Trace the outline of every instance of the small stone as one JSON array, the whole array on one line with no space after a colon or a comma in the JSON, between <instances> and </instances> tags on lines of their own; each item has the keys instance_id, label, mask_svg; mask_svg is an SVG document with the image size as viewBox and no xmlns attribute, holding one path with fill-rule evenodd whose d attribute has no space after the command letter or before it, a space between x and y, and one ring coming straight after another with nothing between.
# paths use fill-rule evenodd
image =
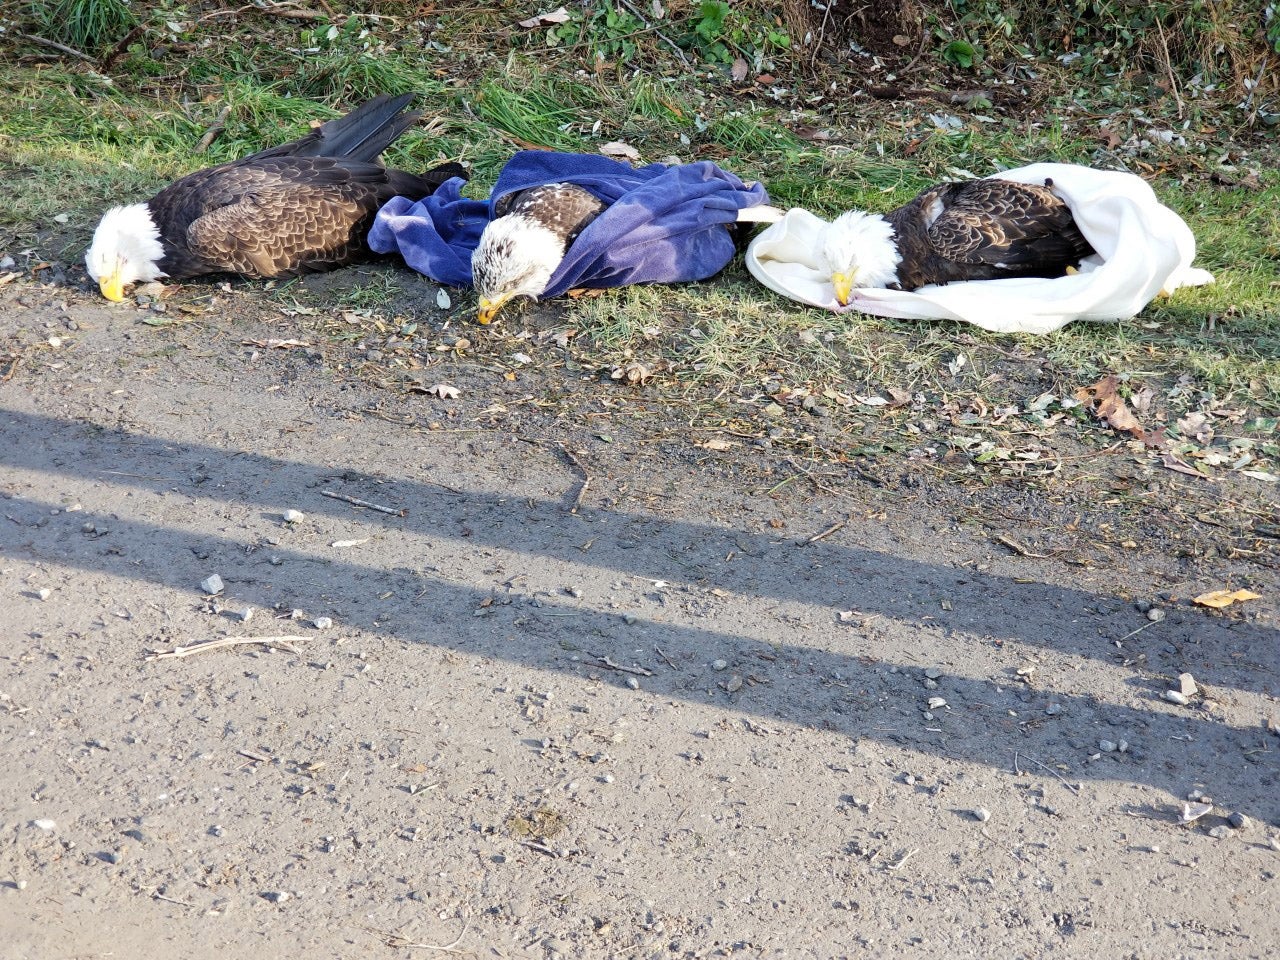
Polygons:
<instances>
[{"instance_id":1,"label":"small stone","mask_svg":"<svg viewBox=\"0 0 1280 960\"><path fill-rule=\"evenodd\" d=\"M216 824L209 828L209 835L216 837L222 837L225 832L224 828L218 824Z\"/></svg>"},{"instance_id":2,"label":"small stone","mask_svg":"<svg viewBox=\"0 0 1280 960\"><path fill-rule=\"evenodd\" d=\"M219 594L224 590L225 586L221 576L214 574L208 577L200 583L200 587L205 594L210 596Z\"/></svg>"},{"instance_id":3,"label":"small stone","mask_svg":"<svg viewBox=\"0 0 1280 960\"><path fill-rule=\"evenodd\" d=\"M13 268L16 264L15 259L10 255L7 254L0 259L0 269L7 270Z\"/></svg>"},{"instance_id":4,"label":"small stone","mask_svg":"<svg viewBox=\"0 0 1280 960\"><path fill-rule=\"evenodd\" d=\"M564 589L568 595L576 599L581 599L583 596L583 591L577 587L568 587Z\"/></svg>"},{"instance_id":5,"label":"small stone","mask_svg":"<svg viewBox=\"0 0 1280 960\"><path fill-rule=\"evenodd\" d=\"M1185 672L1179 675L1179 692L1184 696L1190 698L1198 693L1198 687L1192 674Z\"/></svg>"},{"instance_id":6,"label":"small stone","mask_svg":"<svg viewBox=\"0 0 1280 960\"><path fill-rule=\"evenodd\" d=\"M1273 850L1280 852L1280 836L1271 836L1269 839L1269 844Z\"/></svg>"},{"instance_id":7,"label":"small stone","mask_svg":"<svg viewBox=\"0 0 1280 960\"><path fill-rule=\"evenodd\" d=\"M1117 742L1117 751L1121 753L1126 753L1129 749L1129 745L1127 741L1122 739Z\"/></svg>"},{"instance_id":8,"label":"small stone","mask_svg":"<svg viewBox=\"0 0 1280 960\"><path fill-rule=\"evenodd\" d=\"M629 676L625 682L627 687L633 690L638 690L640 686L639 680L633 676Z\"/></svg>"},{"instance_id":9,"label":"small stone","mask_svg":"<svg viewBox=\"0 0 1280 960\"><path fill-rule=\"evenodd\" d=\"M611 784L615 781L615 777L611 774L606 774L600 779L606 784Z\"/></svg>"},{"instance_id":10,"label":"small stone","mask_svg":"<svg viewBox=\"0 0 1280 960\"><path fill-rule=\"evenodd\" d=\"M1179 691L1170 689L1163 692L1163 698L1168 701L1178 705L1188 705L1189 701L1188 697Z\"/></svg>"},{"instance_id":11,"label":"small stone","mask_svg":"<svg viewBox=\"0 0 1280 960\"><path fill-rule=\"evenodd\" d=\"M232 616L242 622L246 622L250 620L254 613L254 607L246 607L232 612Z\"/></svg>"},{"instance_id":12,"label":"small stone","mask_svg":"<svg viewBox=\"0 0 1280 960\"><path fill-rule=\"evenodd\" d=\"M946 706L947 702L944 698L935 696L928 699L928 705L929 710L936 710Z\"/></svg>"},{"instance_id":13,"label":"small stone","mask_svg":"<svg viewBox=\"0 0 1280 960\"><path fill-rule=\"evenodd\" d=\"M720 659L715 659L711 665L712 669L717 672L726 670L728 665L726 660Z\"/></svg>"},{"instance_id":14,"label":"small stone","mask_svg":"<svg viewBox=\"0 0 1280 960\"><path fill-rule=\"evenodd\" d=\"M46 601L52 594L52 590L48 588L40 588L36 594L39 600Z\"/></svg>"},{"instance_id":15,"label":"small stone","mask_svg":"<svg viewBox=\"0 0 1280 960\"><path fill-rule=\"evenodd\" d=\"M1246 829L1250 824L1249 818L1242 813L1237 811L1232 813L1228 819L1231 826L1236 829Z\"/></svg>"},{"instance_id":16,"label":"small stone","mask_svg":"<svg viewBox=\"0 0 1280 960\"><path fill-rule=\"evenodd\" d=\"M317 630L325 630L329 629L333 626L333 622L331 618L322 616L315 618L311 621L313 627Z\"/></svg>"},{"instance_id":17,"label":"small stone","mask_svg":"<svg viewBox=\"0 0 1280 960\"><path fill-rule=\"evenodd\" d=\"M938 688L938 684L937 681L926 677L922 682L923 687L928 690L934 690Z\"/></svg>"},{"instance_id":18,"label":"small stone","mask_svg":"<svg viewBox=\"0 0 1280 960\"><path fill-rule=\"evenodd\" d=\"M1060 714L1062 710L1061 705L1055 702L1048 705L1044 711L1047 716L1054 716Z\"/></svg>"},{"instance_id":19,"label":"small stone","mask_svg":"<svg viewBox=\"0 0 1280 960\"><path fill-rule=\"evenodd\" d=\"M1166 612L1161 608L1152 606L1146 613L1147 619L1152 622L1159 622L1164 620L1166 616Z\"/></svg>"},{"instance_id":20,"label":"small stone","mask_svg":"<svg viewBox=\"0 0 1280 960\"><path fill-rule=\"evenodd\" d=\"M57 336L51 336L46 339L49 346L56 349L62 345L63 339Z\"/></svg>"},{"instance_id":21,"label":"small stone","mask_svg":"<svg viewBox=\"0 0 1280 960\"><path fill-rule=\"evenodd\" d=\"M991 815L987 809L983 807L978 807L971 811L975 819L980 822L985 822L989 820Z\"/></svg>"},{"instance_id":22,"label":"small stone","mask_svg":"<svg viewBox=\"0 0 1280 960\"><path fill-rule=\"evenodd\" d=\"M1215 839L1224 839L1228 837L1232 834L1232 829L1227 825L1223 824L1214 827L1208 830L1208 835Z\"/></svg>"},{"instance_id":23,"label":"small stone","mask_svg":"<svg viewBox=\"0 0 1280 960\"><path fill-rule=\"evenodd\" d=\"M624 622L628 625L632 625L637 622L637 618L634 614L628 613L623 615Z\"/></svg>"},{"instance_id":24,"label":"small stone","mask_svg":"<svg viewBox=\"0 0 1280 960\"><path fill-rule=\"evenodd\" d=\"M1098 746L1098 747L1101 752L1108 753L1113 752L1117 750L1117 745L1115 742L1108 740L1100 740Z\"/></svg>"},{"instance_id":25,"label":"small stone","mask_svg":"<svg viewBox=\"0 0 1280 960\"><path fill-rule=\"evenodd\" d=\"M56 829L56 822L51 819L37 819L32 821L32 825L37 828L44 831L52 831Z\"/></svg>"},{"instance_id":26,"label":"small stone","mask_svg":"<svg viewBox=\"0 0 1280 960\"><path fill-rule=\"evenodd\" d=\"M286 891L269 891L262 894L264 898L273 903L282 904L286 902L291 898L291 894Z\"/></svg>"},{"instance_id":27,"label":"small stone","mask_svg":"<svg viewBox=\"0 0 1280 960\"><path fill-rule=\"evenodd\" d=\"M724 689L730 693L734 693L741 689L744 681L742 677L736 674L723 684Z\"/></svg>"},{"instance_id":28,"label":"small stone","mask_svg":"<svg viewBox=\"0 0 1280 960\"><path fill-rule=\"evenodd\" d=\"M939 667L929 667L924 670L924 676L930 680L937 680L942 676L943 672Z\"/></svg>"},{"instance_id":29,"label":"small stone","mask_svg":"<svg viewBox=\"0 0 1280 960\"><path fill-rule=\"evenodd\" d=\"M291 524L298 523L305 519L305 514L301 511L294 509L287 509L281 514L281 518L284 523Z\"/></svg>"},{"instance_id":30,"label":"small stone","mask_svg":"<svg viewBox=\"0 0 1280 960\"><path fill-rule=\"evenodd\" d=\"M16 888L20 891L25 890L29 882L24 879L16 881ZM1274 843L1274 837L1273 840Z\"/></svg>"}]
</instances>

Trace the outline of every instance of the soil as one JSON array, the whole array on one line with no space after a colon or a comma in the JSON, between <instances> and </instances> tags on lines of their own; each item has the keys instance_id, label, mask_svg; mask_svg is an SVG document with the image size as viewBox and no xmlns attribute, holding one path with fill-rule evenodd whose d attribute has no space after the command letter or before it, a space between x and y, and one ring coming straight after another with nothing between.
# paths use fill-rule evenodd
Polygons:
<instances>
[{"instance_id":1,"label":"soil","mask_svg":"<svg viewBox=\"0 0 1280 960\"><path fill-rule=\"evenodd\" d=\"M196 313L104 304L73 281L0 286L0 341L13 349L0 371L0 593L4 667L0 705L0 957L429 957L1267 957L1279 952L1280 654L1273 538L1185 517L1226 499L1274 516L1262 484L1213 486L1177 475L1126 479L1123 460L1066 444L1057 485L1014 478L964 486L899 454L854 466L743 438L721 450L651 387L602 382L592 371L507 373L462 359L443 367L458 399L382 388L339 368L352 343L318 340L313 319L268 305L259 286L187 288ZM1201 591L1244 585L1263 596L1215 613L1189 602ZM156 654L220 637L283 638L166 658ZM1197 684L1184 706L1164 698L1186 672ZM1104 492L1121 484L1147 490L1137 506ZM525 317L535 331L555 325L549 308Z\"/></svg>"}]
</instances>

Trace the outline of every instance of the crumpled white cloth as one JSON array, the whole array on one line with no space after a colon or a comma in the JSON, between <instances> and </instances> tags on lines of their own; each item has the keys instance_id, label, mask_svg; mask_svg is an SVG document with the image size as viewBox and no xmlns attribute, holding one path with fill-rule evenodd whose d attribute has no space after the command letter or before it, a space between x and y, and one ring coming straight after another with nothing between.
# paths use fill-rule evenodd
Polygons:
<instances>
[{"instance_id":1,"label":"crumpled white cloth","mask_svg":"<svg viewBox=\"0 0 1280 960\"><path fill-rule=\"evenodd\" d=\"M932 285L908 292L876 288L856 289L848 307L837 305L822 251L822 236L829 223L797 207L752 240L745 258L749 270L759 282L790 299L839 312L849 310L898 319L948 319L967 322L995 332L1048 333L1074 320L1115 321L1134 317L1158 294L1214 282L1211 273L1191 266L1196 250L1195 237L1179 215L1159 202L1150 186L1137 175L1066 164L1040 163L996 174L1003 179L1040 184L1051 177L1054 191L1068 203L1078 226L1097 252L1083 261L1078 273L1054 279L1014 278Z\"/></svg>"}]
</instances>

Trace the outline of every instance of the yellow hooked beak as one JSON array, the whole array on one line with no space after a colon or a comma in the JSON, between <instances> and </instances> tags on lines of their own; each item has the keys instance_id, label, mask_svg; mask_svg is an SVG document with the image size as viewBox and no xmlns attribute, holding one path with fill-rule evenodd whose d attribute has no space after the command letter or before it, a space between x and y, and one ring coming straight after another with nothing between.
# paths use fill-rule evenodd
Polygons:
<instances>
[{"instance_id":1,"label":"yellow hooked beak","mask_svg":"<svg viewBox=\"0 0 1280 960\"><path fill-rule=\"evenodd\" d=\"M510 298L505 296L492 300L482 297L479 299L477 320L480 325L489 325L502 307Z\"/></svg>"},{"instance_id":2,"label":"yellow hooked beak","mask_svg":"<svg viewBox=\"0 0 1280 960\"><path fill-rule=\"evenodd\" d=\"M122 279L122 267L118 264L111 273L103 275L99 280L100 291L105 298L113 302L121 302L125 301L124 286Z\"/></svg>"},{"instance_id":3,"label":"yellow hooked beak","mask_svg":"<svg viewBox=\"0 0 1280 960\"><path fill-rule=\"evenodd\" d=\"M838 303L842 306L847 306L850 299L853 281L849 276L843 273L834 273L831 278L834 290L835 297Z\"/></svg>"}]
</instances>

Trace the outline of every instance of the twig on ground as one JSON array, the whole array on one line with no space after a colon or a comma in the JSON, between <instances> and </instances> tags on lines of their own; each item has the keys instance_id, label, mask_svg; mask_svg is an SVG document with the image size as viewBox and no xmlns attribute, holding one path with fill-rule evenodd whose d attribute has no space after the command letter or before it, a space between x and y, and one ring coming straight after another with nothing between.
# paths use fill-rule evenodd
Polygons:
<instances>
[{"instance_id":1,"label":"twig on ground","mask_svg":"<svg viewBox=\"0 0 1280 960\"><path fill-rule=\"evenodd\" d=\"M581 473L583 480L568 508L569 513L576 514L591 483L591 476L577 456L562 443L555 446ZM520 435L516 435L517 440L547 449L551 446L547 441L537 438Z\"/></svg>"},{"instance_id":2,"label":"twig on ground","mask_svg":"<svg viewBox=\"0 0 1280 960\"><path fill-rule=\"evenodd\" d=\"M388 515L401 517L405 515L405 511L381 505L365 500L334 491L326 490L320 490L321 495L357 506L374 510Z\"/></svg>"},{"instance_id":3,"label":"twig on ground","mask_svg":"<svg viewBox=\"0 0 1280 960\"><path fill-rule=\"evenodd\" d=\"M290 643L305 641L307 637L287 635L283 636L237 637L223 637L195 643L188 646L178 646L168 650L155 649L145 656L145 662L173 658L184 658L198 653L241 645L258 644L279 646L294 652L298 652L291 647Z\"/></svg>"},{"instance_id":4,"label":"twig on ground","mask_svg":"<svg viewBox=\"0 0 1280 960\"><path fill-rule=\"evenodd\" d=\"M110 69L121 56L127 51L129 47L145 30L145 24L137 24L101 59L100 69L104 72Z\"/></svg>"},{"instance_id":5,"label":"twig on ground","mask_svg":"<svg viewBox=\"0 0 1280 960\"><path fill-rule=\"evenodd\" d=\"M896 861L886 865L887 870L896 871L902 868L910 858L919 852L919 848L913 848L905 853Z\"/></svg>"},{"instance_id":6,"label":"twig on ground","mask_svg":"<svg viewBox=\"0 0 1280 960\"><path fill-rule=\"evenodd\" d=\"M158 900L188 907L194 906L192 903L167 896L156 891L153 891L152 898Z\"/></svg>"},{"instance_id":7,"label":"twig on ground","mask_svg":"<svg viewBox=\"0 0 1280 960\"><path fill-rule=\"evenodd\" d=\"M1158 14L1154 18L1158 30L1162 53L1162 60L1166 70L1170 86L1170 91L1174 97L1177 109L1177 115L1180 120L1185 116L1185 104L1180 93L1174 71L1164 29Z\"/></svg>"},{"instance_id":8,"label":"twig on ground","mask_svg":"<svg viewBox=\"0 0 1280 960\"><path fill-rule=\"evenodd\" d=\"M672 49L677 55L686 67L693 67L683 50L659 29L648 21L646 17L628 0L620 0L621 4L627 8L647 28L652 30L656 36Z\"/></svg>"},{"instance_id":9,"label":"twig on ground","mask_svg":"<svg viewBox=\"0 0 1280 960\"><path fill-rule=\"evenodd\" d=\"M223 107L215 121L206 131L194 149L197 154L205 152L220 133L225 129L225 125L233 109L229 103Z\"/></svg>"},{"instance_id":10,"label":"twig on ground","mask_svg":"<svg viewBox=\"0 0 1280 960\"><path fill-rule=\"evenodd\" d=\"M1157 620L1148 623L1130 632L1117 640L1113 641L1117 645L1127 640L1141 632L1161 622Z\"/></svg>"},{"instance_id":11,"label":"twig on ground","mask_svg":"<svg viewBox=\"0 0 1280 960\"><path fill-rule=\"evenodd\" d=\"M576 514L590 485L591 479L590 475L579 459L567 447L561 446L561 450L570 461L576 466L583 476L582 482L578 489L569 509L570 514Z\"/></svg>"},{"instance_id":12,"label":"twig on ground","mask_svg":"<svg viewBox=\"0 0 1280 960\"><path fill-rule=\"evenodd\" d=\"M590 655L599 661L598 665L610 669L625 673L648 677L654 675L653 671L640 667L630 667L614 663L608 656L592 653Z\"/></svg>"},{"instance_id":13,"label":"twig on ground","mask_svg":"<svg viewBox=\"0 0 1280 960\"><path fill-rule=\"evenodd\" d=\"M835 523L804 541L806 545L815 543L822 540L841 529L848 523L848 518Z\"/></svg>"},{"instance_id":14,"label":"twig on ground","mask_svg":"<svg viewBox=\"0 0 1280 960\"><path fill-rule=\"evenodd\" d=\"M97 63L95 58L69 46L35 35L18 32L16 36L34 43L51 48L91 63Z\"/></svg>"},{"instance_id":15,"label":"twig on ground","mask_svg":"<svg viewBox=\"0 0 1280 960\"><path fill-rule=\"evenodd\" d=\"M523 840L519 841L521 845L537 851L554 858L559 858L560 854L552 848L536 841L531 841Z\"/></svg>"},{"instance_id":16,"label":"twig on ground","mask_svg":"<svg viewBox=\"0 0 1280 960\"><path fill-rule=\"evenodd\" d=\"M792 468L796 470L813 484L815 488L833 494L838 494L838 491L824 484L813 475L812 472L805 469L795 462L794 458L788 457L786 461Z\"/></svg>"},{"instance_id":17,"label":"twig on ground","mask_svg":"<svg viewBox=\"0 0 1280 960\"><path fill-rule=\"evenodd\" d=\"M1073 792L1079 794L1080 790L1079 786L1068 781L1057 771L1036 759L1025 754L1020 754L1015 752L1015 769L1017 769L1017 762L1019 755L1022 759L1030 761L1054 776Z\"/></svg>"},{"instance_id":18,"label":"twig on ground","mask_svg":"<svg viewBox=\"0 0 1280 960\"><path fill-rule=\"evenodd\" d=\"M673 669L679 669L678 665L674 662L671 659L661 648L655 646L655 650L658 656L669 666Z\"/></svg>"},{"instance_id":19,"label":"twig on ground","mask_svg":"<svg viewBox=\"0 0 1280 960\"><path fill-rule=\"evenodd\" d=\"M271 758L247 749L238 749L237 754L245 757L253 761L261 763L266 763L270 762Z\"/></svg>"},{"instance_id":20,"label":"twig on ground","mask_svg":"<svg viewBox=\"0 0 1280 960\"><path fill-rule=\"evenodd\" d=\"M385 945L394 948L425 949L440 952L457 954L468 952L456 949L469 930L469 919L464 918L463 928L459 935L451 943L444 945L437 945L411 941L397 933L382 934Z\"/></svg>"},{"instance_id":21,"label":"twig on ground","mask_svg":"<svg viewBox=\"0 0 1280 960\"><path fill-rule=\"evenodd\" d=\"M1033 553L1013 538L1003 534L999 534L995 539L1021 556L1028 558L1039 559L1049 559L1048 555Z\"/></svg>"}]
</instances>

